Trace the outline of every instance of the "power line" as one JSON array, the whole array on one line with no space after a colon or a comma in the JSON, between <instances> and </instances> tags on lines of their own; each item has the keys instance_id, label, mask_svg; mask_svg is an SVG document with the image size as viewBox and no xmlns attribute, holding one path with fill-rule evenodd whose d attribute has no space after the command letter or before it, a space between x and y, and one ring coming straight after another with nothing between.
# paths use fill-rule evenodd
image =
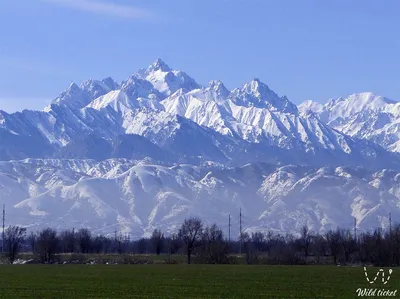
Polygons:
<instances>
[{"instance_id":1,"label":"power line","mask_svg":"<svg viewBox=\"0 0 400 299\"><path fill-rule=\"evenodd\" d=\"M354 221L354 239L357 240L357 220L355 216Z\"/></svg>"},{"instance_id":2,"label":"power line","mask_svg":"<svg viewBox=\"0 0 400 299\"><path fill-rule=\"evenodd\" d=\"M393 258L392 241L392 223L391 214L389 211L389 241L390 257L390 264L391 266L393 262Z\"/></svg>"},{"instance_id":3,"label":"power line","mask_svg":"<svg viewBox=\"0 0 400 299\"><path fill-rule=\"evenodd\" d=\"M242 218L241 207L240 209L240 230L239 234L240 233L239 237L240 239L240 254L242 254Z\"/></svg>"},{"instance_id":4,"label":"power line","mask_svg":"<svg viewBox=\"0 0 400 299\"><path fill-rule=\"evenodd\" d=\"M4 253L4 245L5 229L5 204L3 204L3 210L2 225L2 253Z\"/></svg>"},{"instance_id":5,"label":"power line","mask_svg":"<svg viewBox=\"0 0 400 299\"><path fill-rule=\"evenodd\" d=\"M230 245L230 241L231 237L230 238L231 232L231 217L229 213L229 217L228 232L228 242Z\"/></svg>"}]
</instances>

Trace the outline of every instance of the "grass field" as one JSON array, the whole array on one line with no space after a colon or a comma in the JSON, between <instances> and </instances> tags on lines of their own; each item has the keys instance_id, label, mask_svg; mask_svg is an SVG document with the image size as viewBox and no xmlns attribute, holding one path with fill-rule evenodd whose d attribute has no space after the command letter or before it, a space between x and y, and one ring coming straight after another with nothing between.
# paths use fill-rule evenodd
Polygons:
<instances>
[{"instance_id":1,"label":"grass field","mask_svg":"<svg viewBox=\"0 0 400 299\"><path fill-rule=\"evenodd\" d=\"M214 265L35 265L0 265L0 298L236 298L240 299L245 298L356 298L356 288L400 289L400 276L395 268L388 285L383 285L380 281L370 286L366 281L362 267L289 266ZM368 268L371 276L375 276L378 268Z\"/></svg>"}]
</instances>

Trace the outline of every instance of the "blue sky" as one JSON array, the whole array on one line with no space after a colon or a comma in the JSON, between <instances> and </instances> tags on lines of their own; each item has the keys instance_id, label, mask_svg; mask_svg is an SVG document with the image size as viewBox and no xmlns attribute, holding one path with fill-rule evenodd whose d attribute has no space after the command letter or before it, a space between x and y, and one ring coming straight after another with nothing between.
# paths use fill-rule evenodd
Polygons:
<instances>
[{"instance_id":1,"label":"blue sky","mask_svg":"<svg viewBox=\"0 0 400 299\"><path fill-rule=\"evenodd\" d=\"M220 79L231 89L255 77L259 78L279 94L288 96L296 104L308 99L323 102L330 98L363 91L370 91L400 101L400 38L400 1L394 0L377 1L361 0L312 1L308 0L168 0L3 0L0 7L0 109L8 111L20 110L24 108L41 109L67 87L72 82L80 83L88 78L99 79L110 76L120 82L141 67L146 67L159 56L173 68L184 70L202 85L213 79Z\"/></svg>"}]
</instances>

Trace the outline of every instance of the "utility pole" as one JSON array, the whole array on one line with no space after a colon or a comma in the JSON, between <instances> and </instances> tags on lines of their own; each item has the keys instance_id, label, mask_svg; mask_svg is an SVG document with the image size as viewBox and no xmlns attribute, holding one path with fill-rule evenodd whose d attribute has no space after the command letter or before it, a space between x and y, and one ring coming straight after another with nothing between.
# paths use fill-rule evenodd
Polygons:
<instances>
[{"instance_id":1,"label":"utility pole","mask_svg":"<svg viewBox=\"0 0 400 299\"><path fill-rule=\"evenodd\" d=\"M117 240L117 229L115 229L114 234L114 241L113 248L114 246L113 250L115 250L118 254L119 244Z\"/></svg>"},{"instance_id":2,"label":"utility pole","mask_svg":"<svg viewBox=\"0 0 400 299\"><path fill-rule=\"evenodd\" d=\"M393 262L393 258L392 243L392 226L391 213L389 213L389 240L390 256L390 266L391 266Z\"/></svg>"},{"instance_id":3,"label":"utility pole","mask_svg":"<svg viewBox=\"0 0 400 299\"><path fill-rule=\"evenodd\" d=\"M241 207L240 210L240 254L242 254L242 218Z\"/></svg>"},{"instance_id":4,"label":"utility pole","mask_svg":"<svg viewBox=\"0 0 400 299\"><path fill-rule=\"evenodd\" d=\"M228 244L230 244L230 240L231 228L231 217L229 213L229 217L228 232Z\"/></svg>"},{"instance_id":5,"label":"utility pole","mask_svg":"<svg viewBox=\"0 0 400 299\"><path fill-rule=\"evenodd\" d=\"M354 218L354 238L356 242L357 240L357 220L358 219Z\"/></svg>"},{"instance_id":6,"label":"utility pole","mask_svg":"<svg viewBox=\"0 0 400 299\"><path fill-rule=\"evenodd\" d=\"M73 226L72 231L72 233L73 243L71 247L72 253L75 253L75 248L76 238L75 229Z\"/></svg>"},{"instance_id":7,"label":"utility pole","mask_svg":"<svg viewBox=\"0 0 400 299\"><path fill-rule=\"evenodd\" d=\"M3 210L2 225L2 253L4 253L4 246L5 230L5 204L3 204Z\"/></svg>"}]
</instances>

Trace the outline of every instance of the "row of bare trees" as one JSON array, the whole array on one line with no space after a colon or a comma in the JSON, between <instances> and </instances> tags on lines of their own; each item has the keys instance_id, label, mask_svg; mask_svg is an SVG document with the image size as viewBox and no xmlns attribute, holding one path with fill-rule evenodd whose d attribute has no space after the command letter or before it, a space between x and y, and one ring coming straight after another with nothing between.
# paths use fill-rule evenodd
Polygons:
<instances>
[{"instance_id":1,"label":"row of bare trees","mask_svg":"<svg viewBox=\"0 0 400 299\"><path fill-rule=\"evenodd\" d=\"M14 226L8 227L5 233L4 251L10 263L14 262L21 250L34 253L38 261L45 263L53 261L56 254L74 253L85 254L106 254L110 253L127 254L184 254L188 263L210 263L217 264L237 262L244 257L246 263L285 264L304 264L308 263L327 264L371 264L379 266L400 265L400 225L396 225L388 231L377 229L372 232L365 232L356 236L349 230L342 229L330 230L322 234L312 232L307 226L303 226L297 236L290 234L283 235L271 232L243 232L236 241L228 241L223 232L217 225L206 226L199 218L188 218L182 224L177 233L167 236L159 229L155 229L150 238L142 238L138 240L132 240L126 235L115 233L113 237L108 237L100 235L94 236L88 229L70 230L58 232L50 227L28 235L25 228Z\"/></svg>"}]
</instances>

